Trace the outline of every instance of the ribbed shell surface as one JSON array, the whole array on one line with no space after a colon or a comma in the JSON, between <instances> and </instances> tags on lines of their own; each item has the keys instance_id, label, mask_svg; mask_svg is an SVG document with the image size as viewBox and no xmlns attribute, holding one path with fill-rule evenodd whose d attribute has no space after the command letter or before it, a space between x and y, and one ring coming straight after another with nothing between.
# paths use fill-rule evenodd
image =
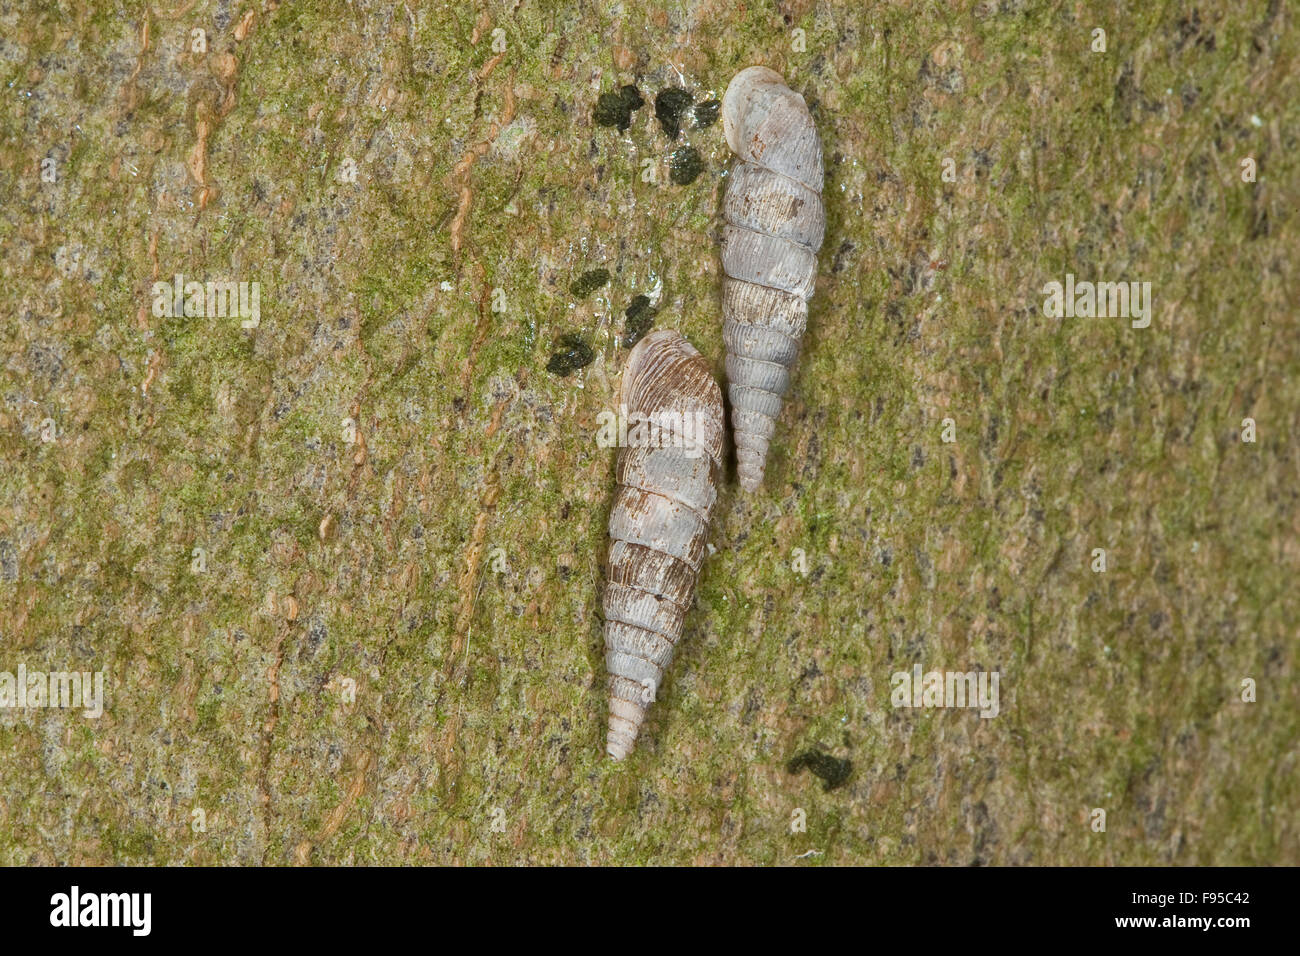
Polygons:
<instances>
[{"instance_id":1,"label":"ribbed shell surface","mask_svg":"<svg viewBox=\"0 0 1300 956\"><path fill-rule=\"evenodd\" d=\"M656 695L682 633L684 617L693 602L696 580L706 552L707 531L721 467L724 428L722 394L703 357L675 331L659 330L645 337L629 354L620 399L627 411L629 443L619 451L616 468L616 491L609 522L610 548L604 601L606 662L609 679L609 720L606 750L613 759L623 759L633 748L648 707Z\"/></svg>"},{"instance_id":2,"label":"ribbed shell surface","mask_svg":"<svg viewBox=\"0 0 1300 956\"><path fill-rule=\"evenodd\" d=\"M761 485L770 441L807 322L808 304L815 286L818 253L824 237L825 217L822 201L823 165L820 140L803 98L788 88L780 75L765 67L750 67L735 76L724 95L722 108L725 136L738 161L732 166L725 198L722 248L724 340L727 350L726 364L740 485L749 492Z\"/></svg>"}]
</instances>

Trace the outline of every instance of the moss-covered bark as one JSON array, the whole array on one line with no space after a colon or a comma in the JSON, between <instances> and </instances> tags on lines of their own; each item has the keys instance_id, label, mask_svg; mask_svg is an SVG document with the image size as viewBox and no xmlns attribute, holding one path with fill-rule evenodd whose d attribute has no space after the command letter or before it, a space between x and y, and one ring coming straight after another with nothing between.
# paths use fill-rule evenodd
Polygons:
<instances>
[{"instance_id":1,"label":"moss-covered bark","mask_svg":"<svg viewBox=\"0 0 1300 956\"><path fill-rule=\"evenodd\" d=\"M1300 85L1294 12L1275 2L1129 3L792 3L492 4L199 2L164 9L136 3L0 5L0 297L5 321L0 379L0 668L106 670L108 706L99 721L63 710L0 710L0 863L686 862L1300 863L1297 679L1300 351L1295 312ZM656 94L680 86L705 103L751 62L771 64L810 100L825 142L828 227L812 320L760 495L742 499L730 475L686 640L632 759L606 762L600 595L614 452L596 446L597 413L614 406L627 307L642 293L722 370L717 244L727 154L720 126L686 123L672 142L653 114ZM891 673L923 668L1000 672L1001 714L891 708ZM1045 318L1040 288L1069 272L1084 280L1152 282L1154 321ZM154 315L152 283L185 280L260 282L260 321ZM632 83L646 100L625 131L593 121L598 98ZM563 378L545 370L558 340L573 332L595 349L595 361ZM689 145L705 167L689 185L673 184L669 156ZM842 766L807 752L852 762L849 778L830 788L803 767ZM571 283L602 267L611 281L579 298Z\"/></svg>"}]
</instances>

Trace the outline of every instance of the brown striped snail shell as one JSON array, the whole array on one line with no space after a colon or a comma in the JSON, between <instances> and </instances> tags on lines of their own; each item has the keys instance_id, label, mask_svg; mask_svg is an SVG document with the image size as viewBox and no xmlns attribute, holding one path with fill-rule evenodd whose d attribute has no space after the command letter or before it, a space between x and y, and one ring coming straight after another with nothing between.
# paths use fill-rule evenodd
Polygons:
<instances>
[{"instance_id":1,"label":"brown striped snail shell","mask_svg":"<svg viewBox=\"0 0 1300 956\"><path fill-rule=\"evenodd\" d=\"M618 455L616 469L617 488L609 520L610 550L604 599L606 664L609 677L609 718L606 751L619 761L633 749L637 735L681 637L684 617L693 602L696 580L706 552L707 530L720 476L725 424L721 392L704 358L678 333L668 329L652 332L631 349L622 382L621 404L626 411L628 438Z\"/></svg>"},{"instance_id":2,"label":"brown striped snail shell","mask_svg":"<svg viewBox=\"0 0 1300 956\"><path fill-rule=\"evenodd\" d=\"M824 238L825 216L822 201L823 165L820 139L803 98L787 87L780 74L759 65L739 72L729 84L721 104L726 141L738 158L731 171L724 203L725 223L722 242L724 340L727 352L726 365L740 485L749 492L761 485L769 445L806 324L817 271L816 255Z\"/></svg>"}]
</instances>

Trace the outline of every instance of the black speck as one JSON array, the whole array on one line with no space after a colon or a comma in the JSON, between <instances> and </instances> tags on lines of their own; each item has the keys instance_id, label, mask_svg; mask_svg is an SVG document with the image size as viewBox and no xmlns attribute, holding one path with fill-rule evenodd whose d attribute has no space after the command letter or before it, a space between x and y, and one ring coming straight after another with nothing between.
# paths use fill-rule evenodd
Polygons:
<instances>
[{"instance_id":1,"label":"black speck","mask_svg":"<svg viewBox=\"0 0 1300 956\"><path fill-rule=\"evenodd\" d=\"M36 377L47 380L52 385L56 384L63 375L64 367L63 362L54 348L43 344L32 344L28 350L28 359L29 367Z\"/></svg>"},{"instance_id":2,"label":"black speck","mask_svg":"<svg viewBox=\"0 0 1300 956\"><path fill-rule=\"evenodd\" d=\"M671 139L676 139L680 132L681 126L681 116L692 105L693 95L681 88L669 88L660 92L656 98L655 105L655 115L664 131Z\"/></svg>"},{"instance_id":3,"label":"black speck","mask_svg":"<svg viewBox=\"0 0 1300 956\"><path fill-rule=\"evenodd\" d=\"M608 270L603 268L598 268L586 272L571 284L570 291L576 297L581 298L602 287L609 282L610 274Z\"/></svg>"},{"instance_id":4,"label":"black speck","mask_svg":"<svg viewBox=\"0 0 1300 956\"><path fill-rule=\"evenodd\" d=\"M562 347L552 355L547 365L547 371L562 377L567 376L572 372L589 364L594 360L594 351L579 335L570 333L561 337L559 345Z\"/></svg>"},{"instance_id":5,"label":"black speck","mask_svg":"<svg viewBox=\"0 0 1300 956\"><path fill-rule=\"evenodd\" d=\"M328 630L325 624L320 621L314 621L311 626L308 634L306 648L313 656L328 636Z\"/></svg>"},{"instance_id":6,"label":"black speck","mask_svg":"<svg viewBox=\"0 0 1300 956\"><path fill-rule=\"evenodd\" d=\"M847 759L838 759L820 751L810 750L796 756L787 765L787 773L798 774L806 767L823 781L823 789L829 791L838 787L848 780L852 770L852 762Z\"/></svg>"},{"instance_id":7,"label":"black speck","mask_svg":"<svg viewBox=\"0 0 1300 956\"><path fill-rule=\"evenodd\" d=\"M670 158L670 178L673 183L679 185L688 185L696 180L704 168L704 163L698 151L693 147L683 147L674 151Z\"/></svg>"},{"instance_id":8,"label":"black speck","mask_svg":"<svg viewBox=\"0 0 1300 956\"><path fill-rule=\"evenodd\" d=\"M620 132L626 131L630 125L632 112L644 105L644 100L634 85L628 84L615 91L601 94L598 98L593 117L597 124L607 127L617 127Z\"/></svg>"},{"instance_id":9,"label":"black speck","mask_svg":"<svg viewBox=\"0 0 1300 956\"><path fill-rule=\"evenodd\" d=\"M845 239L838 248L834 256L831 269L832 273L839 273L844 269L850 257L856 250L854 243L850 239Z\"/></svg>"},{"instance_id":10,"label":"black speck","mask_svg":"<svg viewBox=\"0 0 1300 956\"><path fill-rule=\"evenodd\" d=\"M5 582L10 583L17 581L19 574L19 566L17 550L9 540L0 541L0 576Z\"/></svg>"},{"instance_id":11,"label":"black speck","mask_svg":"<svg viewBox=\"0 0 1300 956\"><path fill-rule=\"evenodd\" d=\"M649 298L644 295L637 295L625 312L626 318L623 337L623 345L627 348L633 347L650 329L653 325L657 310L652 306Z\"/></svg>"}]
</instances>

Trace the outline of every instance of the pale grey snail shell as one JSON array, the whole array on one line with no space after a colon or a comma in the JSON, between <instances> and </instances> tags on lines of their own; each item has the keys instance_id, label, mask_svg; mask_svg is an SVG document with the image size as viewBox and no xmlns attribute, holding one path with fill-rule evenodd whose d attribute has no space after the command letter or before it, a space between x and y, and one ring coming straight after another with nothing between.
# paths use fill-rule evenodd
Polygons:
<instances>
[{"instance_id":1,"label":"pale grey snail shell","mask_svg":"<svg viewBox=\"0 0 1300 956\"><path fill-rule=\"evenodd\" d=\"M621 761L633 748L648 707L654 699L682 633L684 617L693 602L696 580L706 552L706 537L720 473L725 423L721 392L703 357L676 331L653 331L630 352L621 387L621 405L626 409L628 436L618 455L616 469L617 488L609 520L610 548L604 601L606 662L609 678L609 720L606 749L609 756Z\"/></svg>"},{"instance_id":2,"label":"pale grey snail shell","mask_svg":"<svg viewBox=\"0 0 1300 956\"><path fill-rule=\"evenodd\" d=\"M754 492L762 482L769 445L806 324L817 271L816 255L824 238L825 216L822 202L823 164L820 140L803 98L787 87L780 74L755 65L736 74L721 101L725 138L737 161L731 170L724 203L725 224L722 242L724 340L727 352L726 365L740 486Z\"/></svg>"}]
</instances>

